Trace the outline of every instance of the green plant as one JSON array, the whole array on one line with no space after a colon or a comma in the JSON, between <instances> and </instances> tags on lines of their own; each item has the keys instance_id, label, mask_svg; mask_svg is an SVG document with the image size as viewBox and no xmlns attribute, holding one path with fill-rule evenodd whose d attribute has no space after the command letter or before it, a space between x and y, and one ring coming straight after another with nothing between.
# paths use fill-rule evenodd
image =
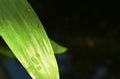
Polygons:
<instances>
[{"instance_id":1,"label":"green plant","mask_svg":"<svg viewBox=\"0 0 120 79\"><path fill-rule=\"evenodd\" d=\"M5 55L9 57L13 57L15 56L20 62L27 71L31 76L34 79L59 79L58 67L54 55L53 50L54 49L55 52L58 53L66 51L66 48L63 47L58 45L53 41L50 42L50 41L39 19L32 8L27 1L28 0L0 0L0 34L4 41L7 43L8 47L2 46L0 46L0 50L1 54ZM53 47L53 49L51 48ZM13 55L12 53L13 51Z\"/></svg>"}]
</instances>

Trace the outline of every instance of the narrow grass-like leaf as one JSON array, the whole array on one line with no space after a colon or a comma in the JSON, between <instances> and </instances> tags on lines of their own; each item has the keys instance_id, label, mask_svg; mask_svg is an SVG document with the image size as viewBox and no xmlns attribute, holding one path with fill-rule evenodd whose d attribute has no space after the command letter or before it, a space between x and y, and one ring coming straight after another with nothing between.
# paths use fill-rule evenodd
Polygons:
<instances>
[{"instance_id":1,"label":"narrow grass-like leaf","mask_svg":"<svg viewBox=\"0 0 120 79\"><path fill-rule=\"evenodd\" d=\"M67 51L67 48L62 46L58 44L52 40L50 40L52 47L55 53L55 54L59 54L63 53Z\"/></svg>"},{"instance_id":2,"label":"narrow grass-like leaf","mask_svg":"<svg viewBox=\"0 0 120 79\"><path fill-rule=\"evenodd\" d=\"M0 33L2 37L5 41L14 54L21 63L25 68L31 76L34 79L59 79L58 67L54 56L53 50L51 46L50 42L43 27L35 13L27 1L28 0L0 0Z\"/></svg>"},{"instance_id":3,"label":"narrow grass-like leaf","mask_svg":"<svg viewBox=\"0 0 120 79\"><path fill-rule=\"evenodd\" d=\"M1 54L7 57L14 58L15 57L11 50L6 46L4 46L0 45L0 54Z\"/></svg>"}]
</instances>

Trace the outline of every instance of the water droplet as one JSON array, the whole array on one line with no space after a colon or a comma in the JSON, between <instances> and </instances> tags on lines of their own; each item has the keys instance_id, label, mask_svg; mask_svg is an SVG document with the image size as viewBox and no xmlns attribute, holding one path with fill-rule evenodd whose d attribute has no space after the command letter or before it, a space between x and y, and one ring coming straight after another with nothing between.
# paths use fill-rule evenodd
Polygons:
<instances>
[{"instance_id":1,"label":"water droplet","mask_svg":"<svg viewBox=\"0 0 120 79\"><path fill-rule=\"evenodd\" d=\"M33 72L33 68L30 66L27 68L28 72Z\"/></svg>"},{"instance_id":2,"label":"water droplet","mask_svg":"<svg viewBox=\"0 0 120 79\"><path fill-rule=\"evenodd\" d=\"M37 57L33 56L32 55L31 59L34 64L39 64L39 59Z\"/></svg>"},{"instance_id":3,"label":"water droplet","mask_svg":"<svg viewBox=\"0 0 120 79\"><path fill-rule=\"evenodd\" d=\"M40 65L39 65L36 67L39 72L41 69L42 69Z\"/></svg>"}]
</instances>

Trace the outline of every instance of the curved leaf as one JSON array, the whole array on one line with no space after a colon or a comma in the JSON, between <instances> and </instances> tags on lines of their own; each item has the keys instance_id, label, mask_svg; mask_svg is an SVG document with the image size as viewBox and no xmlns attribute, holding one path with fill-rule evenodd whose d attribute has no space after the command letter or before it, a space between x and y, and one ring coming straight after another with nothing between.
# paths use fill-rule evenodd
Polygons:
<instances>
[{"instance_id":1,"label":"curved leaf","mask_svg":"<svg viewBox=\"0 0 120 79\"><path fill-rule=\"evenodd\" d=\"M58 67L54 56L53 50L51 46L50 42L43 27L35 13L29 4L26 0L0 0L0 33L2 37L5 41L14 54L21 63L25 68L31 76L34 79L59 79Z\"/></svg>"},{"instance_id":2,"label":"curved leaf","mask_svg":"<svg viewBox=\"0 0 120 79\"><path fill-rule=\"evenodd\" d=\"M56 41L50 40L52 46L55 53L55 54L59 54L63 53L67 51L67 48L60 45L55 42Z\"/></svg>"}]
</instances>

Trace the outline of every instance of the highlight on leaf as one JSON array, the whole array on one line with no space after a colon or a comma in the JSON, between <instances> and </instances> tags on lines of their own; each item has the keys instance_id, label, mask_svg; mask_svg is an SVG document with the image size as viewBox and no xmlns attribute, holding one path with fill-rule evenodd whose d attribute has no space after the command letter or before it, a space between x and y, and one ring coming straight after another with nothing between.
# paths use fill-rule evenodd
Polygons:
<instances>
[{"instance_id":1,"label":"highlight on leaf","mask_svg":"<svg viewBox=\"0 0 120 79\"><path fill-rule=\"evenodd\" d=\"M67 50L67 48L62 46L58 44L54 41L50 39L50 42L52 46L54 53L57 54L65 53ZM14 54L13 53L8 46L2 45L0 45L0 54L1 54L7 57L14 58L15 58Z\"/></svg>"},{"instance_id":2,"label":"highlight on leaf","mask_svg":"<svg viewBox=\"0 0 120 79\"><path fill-rule=\"evenodd\" d=\"M59 79L59 75L58 68L51 44L45 31L39 19L34 11L27 1L28 0L0 0L0 32L1 36L7 44L16 57L27 71L30 74L33 79ZM4 50L0 51L3 52Z\"/></svg>"}]
</instances>

